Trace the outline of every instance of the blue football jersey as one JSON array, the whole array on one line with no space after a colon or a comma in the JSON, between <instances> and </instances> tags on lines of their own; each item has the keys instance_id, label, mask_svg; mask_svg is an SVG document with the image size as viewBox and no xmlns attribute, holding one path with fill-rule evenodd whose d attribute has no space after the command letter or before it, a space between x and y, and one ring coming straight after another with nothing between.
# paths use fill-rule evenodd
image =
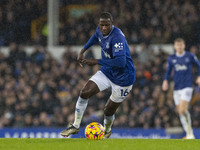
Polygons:
<instances>
[{"instance_id":1,"label":"blue football jersey","mask_svg":"<svg viewBox=\"0 0 200 150\"><path fill-rule=\"evenodd\" d=\"M135 70L128 45L124 35L120 29L114 26L113 26L111 31L108 36L103 36L101 32L99 27L97 27L95 34L91 37L84 47L86 49L87 49L94 44L98 42L101 47L101 54L102 58L99 62L100 66L101 64L101 68L100 70L114 83L120 86L128 86L133 84L135 80ZM125 65L123 66L117 66L119 62L115 61L111 61L117 58L123 58L123 61L125 61Z\"/></svg>"},{"instance_id":2,"label":"blue football jersey","mask_svg":"<svg viewBox=\"0 0 200 150\"><path fill-rule=\"evenodd\" d=\"M198 71L198 75L200 76L200 64L196 56L189 52L185 51L183 55L182 56L178 56L175 54L171 55L168 59L168 65L167 70L165 75L165 79L168 80L169 80L172 68L174 71L174 89L177 90L182 89L188 87L192 87L193 85L193 76L192 67L194 63L197 67Z\"/></svg>"}]
</instances>

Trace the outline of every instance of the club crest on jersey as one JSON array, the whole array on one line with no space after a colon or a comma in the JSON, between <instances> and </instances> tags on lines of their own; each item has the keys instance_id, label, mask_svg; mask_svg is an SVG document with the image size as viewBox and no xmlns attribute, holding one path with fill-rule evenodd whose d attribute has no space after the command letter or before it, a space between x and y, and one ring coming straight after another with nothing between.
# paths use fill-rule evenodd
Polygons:
<instances>
[{"instance_id":1,"label":"club crest on jersey","mask_svg":"<svg viewBox=\"0 0 200 150\"><path fill-rule=\"evenodd\" d=\"M178 61L175 59L173 59L172 62L175 63Z\"/></svg>"},{"instance_id":2,"label":"club crest on jersey","mask_svg":"<svg viewBox=\"0 0 200 150\"><path fill-rule=\"evenodd\" d=\"M123 43L115 43L114 48L115 46L115 52L120 52L118 51L123 50Z\"/></svg>"},{"instance_id":3,"label":"club crest on jersey","mask_svg":"<svg viewBox=\"0 0 200 150\"><path fill-rule=\"evenodd\" d=\"M185 62L188 63L189 62L189 58L185 58Z\"/></svg>"},{"instance_id":4,"label":"club crest on jersey","mask_svg":"<svg viewBox=\"0 0 200 150\"><path fill-rule=\"evenodd\" d=\"M109 49L110 47L109 42L106 42L106 48Z\"/></svg>"}]
</instances>

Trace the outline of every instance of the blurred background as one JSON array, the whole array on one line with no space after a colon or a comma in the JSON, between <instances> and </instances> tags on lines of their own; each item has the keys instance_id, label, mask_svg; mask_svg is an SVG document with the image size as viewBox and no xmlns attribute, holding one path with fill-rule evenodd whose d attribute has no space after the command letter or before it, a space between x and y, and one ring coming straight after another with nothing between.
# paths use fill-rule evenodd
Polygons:
<instances>
[{"instance_id":1,"label":"blurred background","mask_svg":"<svg viewBox=\"0 0 200 150\"><path fill-rule=\"evenodd\" d=\"M81 89L85 83L99 68L98 66L80 68L76 61L78 53L90 37L95 31L98 24L98 19L101 12L108 11L112 13L114 20L114 25L118 27L123 31L130 46L131 53L136 70L136 81L130 94L117 111L115 121L112 127L119 128L168 129L174 127L181 127L179 119L175 109L173 98L173 81L170 82L170 89L166 92L161 91L161 87L166 66L166 62L169 55L174 52L172 44L175 38L180 37L185 39L187 46L187 50L192 52L200 59L200 0L147 0L91 0L60 0L56 1L50 0L1 0L0 3L0 130L7 128L63 128L73 121L74 117L74 108ZM92 121L103 122L103 109L106 102L110 95L110 90L98 94L90 99L89 104L86 110L81 126L83 127ZM192 118L192 124L194 128L199 128L200 124L200 88L194 84L194 94L191 103L190 111ZM94 46L87 52L86 57L100 57L100 46Z\"/></svg>"}]
</instances>

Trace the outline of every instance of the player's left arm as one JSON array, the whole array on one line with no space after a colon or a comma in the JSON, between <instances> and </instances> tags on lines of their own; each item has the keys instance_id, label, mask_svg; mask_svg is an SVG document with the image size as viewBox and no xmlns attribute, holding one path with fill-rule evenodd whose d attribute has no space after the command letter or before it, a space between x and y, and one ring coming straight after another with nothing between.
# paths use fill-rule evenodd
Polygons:
<instances>
[{"instance_id":1,"label":"player's left arm","mask_svg":"<svg viewBox=\"0 0 200 150\"><path fill-rule=\"evenodd\" d=\"M198 72L198 76L196 82L199 86L200 88L200 63L198 59L195 55L192 55L192 59L194 64L196 65Z\"/></svg>"},{"instance_id":2,"label":"player's left arm","mask_svg":"<svg viewBox=\"0 0 200 150\"><path fill-rule=\"evenodd\" d=\"M90 66L93 66L98 64L102 66L117 67L125 67L126 63L126 57L124 56L118 56L112 59L105 59L107 60L103 59L105 60L99 59L94 59L90 58L92 59L87 59L82 62Z\"/></svg>"}]
</instances>

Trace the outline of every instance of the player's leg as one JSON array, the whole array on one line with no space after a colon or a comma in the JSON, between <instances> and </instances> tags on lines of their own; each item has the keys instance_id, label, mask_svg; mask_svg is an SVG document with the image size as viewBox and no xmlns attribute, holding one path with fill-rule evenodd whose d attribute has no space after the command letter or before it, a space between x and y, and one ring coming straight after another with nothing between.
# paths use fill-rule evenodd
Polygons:
<instances>
[{"instance_id":1,"label":"player's leg","mask_svg":"<svg viewBox=\"0 0 200 150\"><path fill-rule=\"evenodd\" d=\"M114 102L110 99L109 99L106 104L104 110L104 122L105 134L104 138L109 138L111 134L111 127L114 121L115 117L115 115L114 115L118 107L120 106L121 102L119 103Z\"/></svg>"},{"instance_id":2,"label":"player's leg","mask_svg":"<svg viewBox=\"0 0 200 150\"><path fill-rule=\"evenodd\" d=\"M80 93L80 95L77 101L75 111L75 119L73 125L64 130L60 133L63 136L69 136L71 134L75 134L79 132L79 129L82 118L88 103L88 99L92 96L96 94L100 91L102 91L110 87L108 80L105 76L101 71L99 71L94 75L92 76L83 88Z\"/></svg>"},{"instance_id":3,"label":"player's leg","mask_svg":"<svg viewBox=\"0 0 200 150\"><path fill-rule=\"evenodd\" d=\"M191 123L191 117L189 112L188 109L189 102L185 100L181 100L179 105L177 106L178 114L179 114L181 123L186 133L186 138L189 139L193 139L194 137L194 136Z\"/></svg>"},{"instance_id":4,"label":"player's leg","mask_svg":"<svg viewBox=\"0 0 200 150\"><path fill-rule=\"evenodd\" d=\"M194 136L191 123L191 119L190 114L188 110L189 103L191 99L192 95L192 88L187 88L180 90L176 96L174 97L178 114L179 114L180 120L183 128L186 133L186 138L189 139L193 139L194 137Z\"/></svg>"},{"instance_id":5,"label":"player's leg","mask_svg":"<svg viewBox=\"0 0 200 150\"><path fill-rule=\"evenodd\" d=\"M186 115L188 104L188 102L184 100L180 100L180 102L176 107L177 111L179 115L182 126L185 131L187 131L187 119L185 113Z\"/></svg>"},{"instance_id":6,"label":"player's leg","mask_svg":"<svg viewBox=\"0 0 200 150\"><path fill-rule=\"evenodd\" d=\"M104 113L104 122L105 134L104 138L109 138L111 134L111 128L115 118L115 113L117 109L120 105L125 99L128 95L131 89L132 89L132 85L130 86L124 87L118 86L112 83L111 82L112 89L112 93L109 100L107 102L105 106Z\"/></svg>"},{"instance_id":7,"label":"player's leg","mask_svg":"<svg viewBox=\"0 0 200 150\"><path fill-rule=\"evenodd\" d=\"M97 85L93 81L89 80L83 88L80 93L80 95L77 101L75 109L75 116L74 123L60 133L63 136L68 136L72 134L77 134L79 131L80 124L84 113L88 103L88 99L92 96L96 94L100 91Z\"/></svg>"},{"instance_id":8,"label":"player's leg","mask_svg":"<svg viewBox=\"0 0 200 150\"><path fill-rule=\"evenodd\" d=\"M96 94L100 91L98 87L95 82L94 82L90 80L89 80L83 88L80 93L80 95L77 101L75 109L75 119L73 125L74 127L79 128L80 126L81 121L86 108L88 103L88 99L92 96Z\"/></svg>"}]
</instances>

